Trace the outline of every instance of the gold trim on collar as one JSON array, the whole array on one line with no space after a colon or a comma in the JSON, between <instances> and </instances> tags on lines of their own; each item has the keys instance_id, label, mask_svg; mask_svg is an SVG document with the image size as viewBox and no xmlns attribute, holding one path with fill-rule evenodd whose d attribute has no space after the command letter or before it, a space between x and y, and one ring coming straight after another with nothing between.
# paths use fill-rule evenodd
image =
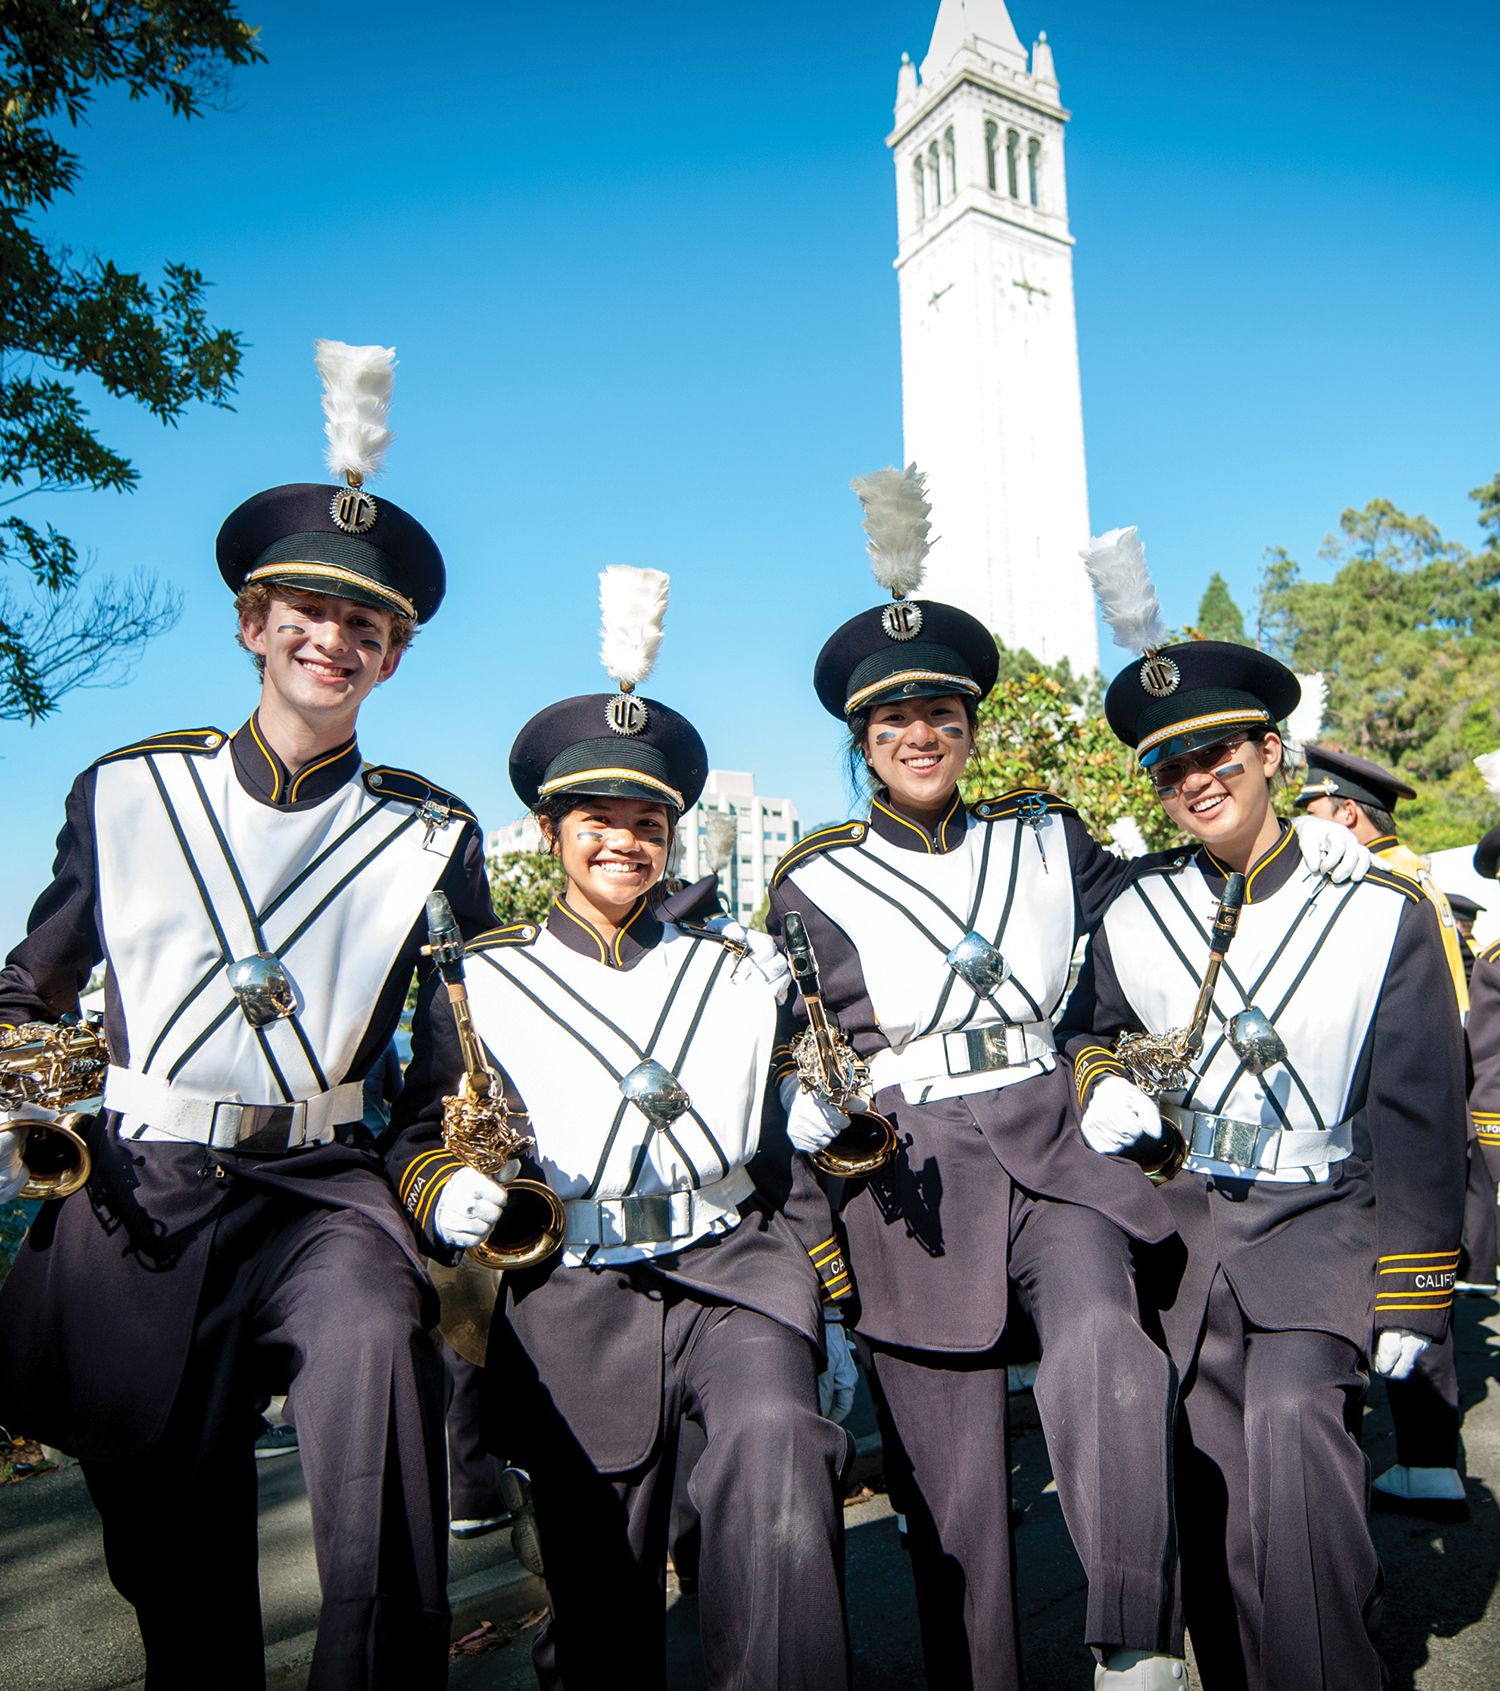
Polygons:
<instances>
[{"instance_id":1,"label":"gold trim on collar","mask_svg":"<svg viewBox=\"0 0 1500 1691\"><path fill-rule=\"evenodd\" d=\"M588 921L575 913L567 906L561 895L554 895L552 909L566 916L589 936L599 948L599 962L608 964L608 954L604 942L599 934Z\"/></svg>"},{"instance_id":2,"label":"gold trim on collar","mask_svg":"<svg viewBox=\"0 0 1500 1691\"><path fill-rule=\"evenodd\" d=\"M356 749L356 741L352 738L340 748L326 757L303 768L292 781L288 793L288 802L296 802L299 784L308 776L335 763Z\"/></svg>"},{"instance_id":3,"label":"gold trim on collar","mask_svg":"<svg viewBox=\"0 0 1500 1691\"><path fill-rule=\"evenodd\" d=\"M274 581L283 577L322 575L350 584L359 586L389 601L391 606L409 619L416 621L416 610L412 601L395 590L353 571L333 565L310 562L294 562L266 565L250 572L245 581L265 580Z\"/></svg>"},{"instance_id":4,"label":"gold trim on collar","mask_svg":"<svg viewBox=\"0 0 1500 1691\"><path fill-rule=\"evenodd\" d=\"M266 746L259 733L255 714L253 713L248 723L254 740L266 759L273 773L273 790L270 802L275 802L279 799L281 782L281 773L278 761Z\"/></svg>"},{"instance_id":5,"label":"gold trim on collar","mask_svg":"<svg viewBox=\"0 0 1500 1691\"><path fill-rule=\"evenodd\" d=\"M923 842L924 848L929 854L933 853L933 842L925 829L896 812L876 798L872 802L873 808L878 809L895 821L904 825L919 835Z\"/></svg>"},{"instance_id":6,"label":"gold trim on collar","mask_svg":"<svg viewBox=\"0 0 1500 1691\"><path fill-rule=\"evenodd\" d=\"M1256 878L1268 865L1272 863L1295 837L1295 832L1290 826L1283 823L1283 831L1279 840L1246 874L1246 902L1253 902L1253 885ZM1200 848L1217 872L1227 879L1233 871L1212 852L1204 843Z\"/></svg>"}]
</instances>

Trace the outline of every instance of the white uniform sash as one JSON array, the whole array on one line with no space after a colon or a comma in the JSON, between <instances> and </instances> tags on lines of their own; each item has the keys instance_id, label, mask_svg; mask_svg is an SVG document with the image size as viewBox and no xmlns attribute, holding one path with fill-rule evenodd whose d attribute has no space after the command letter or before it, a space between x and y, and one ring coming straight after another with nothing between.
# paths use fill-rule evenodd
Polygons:
<instances>
[{"instance_id":1,"label":"white uniform sash","mask_svg":"<svg viewBox=\"0 0 1500 1691\"><path fill-rule=\"evenodd\" d=\"M463 830L457 820L430 835L412 803L375 797L357 778L307 810L277 810L254 799L238 782L228 741L213 757L164 751L104 764L97 770L94 808L103 942L125 1019L132 1069L166 1082L185 1097L266 1104L310 1098L341 1083L359 1048L376 1001L428 893L443 873ZM251 1028L226 981L227 964L263 950L278 956L296 988L296 1016ZM133 1137L156 1138L146 1124L125 1116L121 1130Z\"/></svg>"},{"instance_id":2,"label":"white uniform sash","mask_svg":"<svg viewBox=\"0 0 1500 1691\"><path fill-rule=\"evenodd\" d=\"M1344 1121L1357 1065L1378 1001L1406 895L1372 882L1336 886L1303 865L1271 899L1244 905L1212 1002L1197 1082L1186 1094L1167 1098L1185 1108L1275 1130L1323 1133ZM1116 979L1146 1030L1158 1034L1189 1025L1207 961L1211 925L1218 901L1194 861L1182 869L1143 877L1113 902L1103 922ZM1226 1020L1252 1004L1263 1010L1287 1047L1287 1060L1259 1077L1248 1074L1225 1036ZM1306 1183L1330 1178L1328 1167L1259 1172L1262 1180ZM1194 1155L1187 1166L1206 1173L1243 1177L1244 1170Z\"/></svg>"},{"instance_id":3,"label":"white uniform sash","mask_svg":"<svg viewBox=\"0 0 1500 1691\"><path fill-rule=\"evenodd\" d=\"M971 1094L1004 1086L1055 1066L1050 1049L1042 1049L1025 1064L955 1078L947 1072L942 1034L1009 1023L1040 1029L1039 1042L1051 1045L1045 1029L1066 988L1074 939L1074 894L1061 818L1050 813L1037 825L1009 819L986 821L970 816L963 841L948 853L926 855L898 848L871 831L860 845L821 852L796 865L787 879L848 935L858 950L867 990L891 1051L879 1053L871 1066L877 1086L900 1082L908 1101ZM946 963L947 952L972 929L996 946L1012 969L1010 977L991 997L980 997ZM917 1044L931 1059L900 1061Z\"/></svg>"},{"instance_id":4,"label":"white uniform sash","mask_svg":"<svg viewBox=\"0 0 1500 1691\"><path fill-rule=\"evenodd\" d=\"M547 1183L565 1200L646 1196L715 1186L746 1163L756 1151L776 1029L775 996L753 969L734 971L735 955L717 942L696 939L667 924L661 941L628 970L611 969L568 948L544 928L533 944L480 950L466 972L477 1030L524 1099ZM620 1093L620 1078L649 1057L674 1074L690 1097L691 1108L662 1130ZM683 1249L688 1238L565 1251L566 1262L623 1262ZM709 1229L720 1233L734 1223L726 1215Z\"/></svg>"}]
</instances>

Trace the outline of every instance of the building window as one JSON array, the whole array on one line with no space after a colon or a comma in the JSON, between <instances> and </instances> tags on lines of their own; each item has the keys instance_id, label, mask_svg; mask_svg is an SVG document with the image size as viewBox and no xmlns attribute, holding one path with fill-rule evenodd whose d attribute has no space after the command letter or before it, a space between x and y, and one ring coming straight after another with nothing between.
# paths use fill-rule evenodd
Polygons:
<instances>
[{"instance_id":1,"label":"building window","mask_svg":"<svg viewBox=\"0 0 1500 1691\"><path fill-rule=\"evenodd\" d=\"M993 192L997 186L997 167L998 127L992 119L985 122L985 138L987 181L988 188Z\"/></svg>"},{"instance_id":2,"label":"building window","mask_svg":"<svg viewBox=\"0 0 1500 1691\"><path fill-rule=\"evenodd\" d=\"M1020 136L1014 129L1006 131L1006 156L1008 191L1012 198L1019 199L1019 160Z\"/></svg>"},{"instance_id":3,"label":"building window","mask_svg":"<svg viewBox=\"0 0 1500 1691\"><path fill-rule=\"evenodd\" d=\"M1039 163L1041 148L1040 139L1033 138L1029 140L1027 152L1029 172L1029 186L1030 204L1034 207L1039 207Z\"/></svg>"},{"instance_id":4,"label":"building window","mask_svg":"<svg viewBox=\"0 0 1500 1691\"><path fill-rule=\"evenodd\" d=\"M943 202L938 142L934 140L928 149L928 164L932 194L932 205L939 208Z\"/></svg>"},{"instance_id":5,"label":"building window","mask_svg":"<svg viewBox=\"0 0 1500 1691\"><path fill-rule=\"evenodd\" d=\"M945 132L943 140L943 151L946 168L945 183L948 201L957 198L956 163L956 147L953 127L949 127Z\"/></svg>"},{"instance_id":6,"label":"building window","mask_svg":"<svg viewBox=\"0 0 1500 1691\"><path fill-rule=\"evenodd\" d=\"M912 176L914 197L917 217L919 222L925 219L927 215L925 184L925 172L922 156L919 152L914 160Z\"/></svg>"}]
</instances>

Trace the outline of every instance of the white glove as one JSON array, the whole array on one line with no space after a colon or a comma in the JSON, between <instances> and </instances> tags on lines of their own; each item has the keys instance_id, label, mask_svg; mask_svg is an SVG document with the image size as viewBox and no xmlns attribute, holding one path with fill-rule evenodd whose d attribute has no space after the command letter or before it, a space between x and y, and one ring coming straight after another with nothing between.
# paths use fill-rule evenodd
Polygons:
<instances>
[{"instance_id":1,"label":"white glove","mask_svg":"<svg viewBox=\"0 0 1500 1691\"><path fill-rule=\"evenodd\" d=\"M832 1314L825 1317L824 1335L828 1366L818 1379L820 1414L837 1424L842 1424L852 1410L857 1381L857 1370L851 1343L840 1315Z\"/></svg>"},{"instance_id":2,"label":"white glove","mask_svg":"<svg viewBox=\"0 0 1500 1691\"><path fill-rule=\"evenodd\" d=\"M17 1125L0 1127L0 1204L7 1203L19 1196L29 1177L28 1171L22 1159L22 1153L29 1130L23 1122Z\"/></svg>"},{"instance_id":3,"label":"white glove","mask_svg":"<svg viewBox=\"0 0 1500 1691\"><path fill-rule=\"evenodd\" d=\"M1161 1138L1162 1124L1159 1109L1153 1100L1132 1083L1119 1076L1106 1076L1096 1084L1081 1122L1082 1133L1089 1145L1100 1154L1117 1154L1142 1137Z\"/></svg>"},{"instance_id":4,"label":"white glove","mask_svg":"<svg viewBox=\"0 0 1500 1691\"><path fill-rule=\"evenodd\" d=\"M820 1095L806 1091L794 1073L783 1078L780 1087L781 1101L787 1116L788 1135L793 1146L798 1150L809 1154L823 1148L848 1126L850 1118Z\"/></svg>"},{"instance_id":5,"label":"white glove","mask_svg":"<svg viewBox=\"0 0 1500 1691\"><path fill-rule=\"evenodd\" d=\"M751 930L725 916L709 920L705 926L729 941L747 947L749 954L745 960L773 990L778 1003L784 1002L791 983L790 966L769 935Z\"/></svg>"},{"instance_id":6,"label":"white glove","mask_svg":"<svg viewBox=\"0 0 1500 1691\"><path fill-rule=\"evenodd\" d=\"M439 1196L433 1220L433 1231L443 1242L455 1249L464 1249L483 1243L499 1219L507 1200L505 1187L470 1168L461 1168L450 1176Z\"/></svg>"},{"instance_id":7,"label":"white glove","mask_svg":"<svg viewBox=\"0 0 1500 1691\"><path fill-rule=\"evenodd\" d=\"M1406 1329L1390 1328L1381 1331L1377 1337L1374 1359L1374 1370L1386 1379L1405 1380L1410 1376L1418 1359L1430 1346L1432 1340Z\"/></svg>"},{"instance_id":8,"label":"white glove","mask_svg":"<svg viewBox=\"0 0 1500 1691\"><path fill-rule=\"evenodd\" d=\"M1358 840L1350 829L1324 818L1303 815L1293 819L1292 824L1303 856L1310 869L1335 883L1360 882L1371 866L1373 857L1369 849Z\"/></svg>"}]
</instances>

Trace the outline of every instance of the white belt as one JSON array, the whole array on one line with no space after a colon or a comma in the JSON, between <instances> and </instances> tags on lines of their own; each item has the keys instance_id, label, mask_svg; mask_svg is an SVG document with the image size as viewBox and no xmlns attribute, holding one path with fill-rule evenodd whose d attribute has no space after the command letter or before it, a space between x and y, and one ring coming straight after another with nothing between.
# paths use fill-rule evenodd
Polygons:
<instances>
[{"instance_id":1,"label":"white belt","mask_svg":"<svg viewBox=\"0 0 1500 1691\"><path fill-rule=\"evenodd\" d=\"M695 1239L706 1233L714 1222L733 1213L738 1220L737 1206L754 1191L754 1181L742 1164L722 1180L700 1189L599 1200L565 1200L566 1226L563 1244L616 1246Z\"/></svg>"},{"instance_id":2,"label":"white belt","mask_svg":"<svg viewBox=\"0 0 1500 1691\"><path fill-rule=\"evenodd\" d=\"M1182 1131L1192 1156L1259 1172L1284 1172L1300 1169L1318 1171L1352 1153L1352 1126L1346 1121L1324 1130L1295 1130L1242 1122L1206 1112L1184 1110L1174 1105L1162 1105L1162 1114L1175 1122Z\"/></svg>"},{"instance_id":3,"label":"white belt","mask_svg":"<svg viewBox=\"0 0 1500 1691\"><path fill-rule=\"evenodd\" d=\"M208 1099L190 1095L162 1078L110 1065L104 1093L104 1106L131 1120L130 1128L121 1123L125 1138L152 1136L201 1143L217 1149L272 1153L333 1141L336 1127L360 1122L363 1114L363 1087L360 1081L347 1082L306 1099L280 1104L256 1104Z\"/></svg>"},{"instance_id":4,"label":"white belt","mask_svg":"<svg viewBox=\"0 0 1500 1691\"><path fill-rule=\"evenodd\" d=\"M900 1052L888 1048L876 1054L871 1061L872 1076L877 1090L891 1085L941 1078L957 1078L1027 1065L1056 1050L1051 1025L1045 1022L996 1024L929 1036L909 1042Z\"/></svg>"}]
</instances>

